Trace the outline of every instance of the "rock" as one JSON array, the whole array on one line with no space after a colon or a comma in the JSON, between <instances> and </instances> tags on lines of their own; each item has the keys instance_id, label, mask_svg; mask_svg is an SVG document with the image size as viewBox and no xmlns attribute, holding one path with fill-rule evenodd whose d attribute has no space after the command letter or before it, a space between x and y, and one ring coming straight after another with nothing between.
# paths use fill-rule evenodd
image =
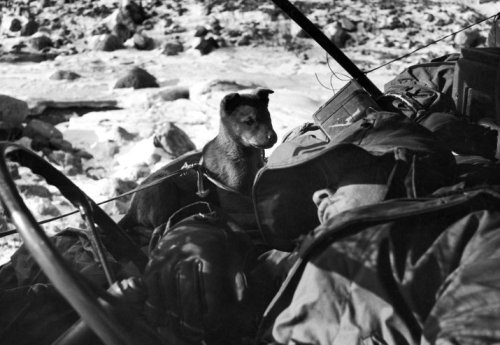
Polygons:
<instances>
[{"instance_id":1,"label":"rock","mask_svg":"<svg viewBox=\"0 0 500 345\"><path fill-rule=\"evenodd\" d=\"M120 178L112 178L114 179L110 179L110 181L109 185L110 189L107 194L113 196L118 196L128 192L138 187L138 183L136 181L119 179ZM130 195L127 199L131 199L132 195Z\"/></svg>"},{"instance_id":2,"label":"rock","mask_svg":"<svg viewBox=\"0 0 500 345\"><path fill-rule=\"evenodd\" d=\"M80 75L74 72L66 70L59 70L55 72L49 77L49 79L56 80L73 80L77 79L81 77Z\"/></svg>"},{"instance_id":3,"label":"rock","mask_svg":"<svg viewBox=\"0 0 500 345\"><path fill-rule=\"evenodd\" d=\"M178 54L184 51L184 49L183 45L180 41L176 40L177 41L173 41L165 42L162 46L162 54L169 56L179 55Z\"/></svg>"},{"instance_id":4,"label":"rock","mask_svg":"<svg viewBox=\"0 0 500 345\"><path fill-rule=\"evenodd\" d=\"M111 33L115 36L123 43L129 39L131 37L132 33L130 29L125 25L122 23L117 23L113 28Z\"/></svg>"},{"instance_id":5,"label":"rock","mask_svg":"<svg viewBox=\"0 0 500 345\"><path fill-rule=\"evenodd\" d=\"M120 151L120 146L117 142L109 140L107 141L99 142L92 146L92 153L94 157L98 160L103 161L112 161L114 156Z\"/></svg>"},{"instance_id":6,"label":"rock","mask_svg":"<svg viewBox=\"0 0 500 345\"><path fill-rule=\"evenodd\" d=\"M155 48L155 44L153 39L142 33L138 33L134 34L133 39L134 47L139 50L151 50Z\"/></svg>"},{"instance_id":7,"label":"rock","mask_svg":"<svg viewBox=\"0 0 500 345\"><path fill-rule=\"evenodd\" d=\"M47 149L49 145L49 139L45 137L41 136L35 136L31 138L31 149L35 151L41 151Z\"/></svg>"},{"instance_id":8,"label":"rock","mask_svg":"<svg viewBox=\"0 0 500 345\"><path fill-rule=\"evenodd\" d=\"M164 101L174 101L178 99L189 99L189 97L190 93L188 88L184 87L175 87L160 91L156 96L157 97Z\"/></svg>"},{"instance_id":9,"label":"rock","mask_svg":"<svg viewBox=\"0 0 500 345\"><path fill-rule=\"evenodd\" d=\"M134 134L129 132L125 129L119 126L117 128L116 126L114 137L117 142L124 142L133 141L137 136L137 134Z\"/></svg>"},{"instance_id":10,"label":"rock","mask_svg":"<svg viewBox=\"0 0 500 345\"><path fill-rule=\"evenodd\" d=\"M67 152L66 152L64 156L64 162L63 164L65 173L70 176L74 176L78 174L82 174L83 172L82 162L80 157Z\"/></svg>"},{"instance_id":11,"label":"rock","mask_svg":"<svg viewBox=\"0 0 500 345\"><path fill-rule=\"evenodd\" d=\"M349 32L353 32L357 30L357 23L347 18L342 18L340 21L341 26L347 31Z\"/></svg>"},{"instance_id":12,"label":"rock","mask_svg":"<svg viewBox=\"0 0 500 345\"><path fill-rule=\"evenodd\" d=\"M206 27L202 26L197 26L195 29L194 37L203 37L207 35L209 31L208 30Z\"/></svg>"},{"instance_id":13,"label":"rock","mask_svg":"<svg viewBox=\"0 0 500 345\"><path fill-rule=\"evenodd\" d=\"M17 32L21 30L22 29L22 25L20 20L17 18L13 18L11 21L9 28L10 31L13 32Z\"/></svg>"},{"instance_id":14,"label":"rock","mask_svg":"<svg viewBox=\"0 0 500 345\"><path fill-rule=\"evenodd\" d=\"M23 129L23 135L33 139L40 137L48 139L50 142L50 139L62 139L63 137L62 133L55 127L51 124L37 119L31 119Z\"/></svg>"},{"instance_id":15,"label":"rock","mask_svg":"<svg viewBox=\"0 0 500 345\"><path fill-rule=\"evenodd\" d=\"M309 36L309 35L304 29L300 28L295 35L295 37L300 38L311 38L311 36Z\"/></svg>"},{"instance_id":16,"label":"rock","mask_svg":"<svg viewBox=\"0 0 500 345\"><path fill-rule=\"evenodd\" d=\"M96 180L96 181L105 179L107 176L107 171L102 167L94 167L92 166L85 169L85 176L94 180Z\"/></svg>"},{"instance_id":17,"label":"rock","mask_svg":"<svg viewBox=\"0 0 500 345\"><path fill-rule=\"evenodd\" d=\"M401 28L406 28L405 24L403 23L399 17L399 16L394 15L389 17L387 29L393 30Z\"/></svg>"},{"instance_id":18,"label":"rock","mask_svg":"<svg viewBox=\"0 0 500 345\"><path fill-rule=\"evenodd\" d=\"M21 100L8 96L4 95L0 95L0 120L7 128L18 127L25 120L29 113L29 109L27 103Z\"/></svg>"},{"instance_id":19,"label":"rock","mask_svg":"<svg viewBox=\"0 0 500 345\"><path fill-rule=\"evenodd\" d=\"M201 38L198 43L195 43L193 48L199 51L201 55L206 55L208 54L219 47L218 43L216 41L213 37L210 37L206 39L205 38Z\"/></svg>"},{"instance_id":20,"label":"rock","mask_svg":"<svg viewBox=\"0 0 500 345\"><path fill-rule=\"evenodd\" d=\"M110 34L102 34L104 35L94 36L91 40L90 46L92 50L97 51L105 51L109 52L124 48L122 42L116 35Z\"/></svg>"},{"instance_id":21,"label":"rock","mask_svg":"<svg viewBox=\"0 0 500 345\"><path fill-rule=\"evenodd\" d=\"M46 109L53 108L59 109L78 108L86 108L97 109L114 108L118 105L116 100L88 100L60 101L56 101L48 99L35 99L30 101L30 107L29 105L31 115L38 115L43 113Z\"/></svg>"},{"instance_id":22,"label":"rock","mask_svg":"<svg viewBox=\"0 0 500 345\"><path fill-rule=\"evenodd\" d=\"M21 41L16 44L12 46L12 52L17 54L22 51L23 47L24 48L28 46L22 41Z\"/></svg>"},{"instance_id":23,"label":"rock","mask_svg":"<svg viewBox=\"0 0 500 345\"><path fill-rule=\"evenodd\" d=\"M29 42L32 48L36 50L40 51L46 48L54 46L52 41L51 38L45 35L38 35L40 36L35 36L30 39Z\"/></svg>"},{"instance_id":24,"label":"rock","mask_svg":"<svg viewBox=\"0 0 500 345\"><path fill-rule=\"evenodd\" d=\"M41 198L47 198L51 199L52 195L52 194L45 186L36 184L32 185L33 184L20 184L18 187L21 193L26 196L37 196Z\"/></svg>"},{"instance_id":25,"label":"rock","mask_svg":"<svg viewBox=\"0 0 500 345\"><path fill-rule=\"evenodd\" d=\"M119 196L132 190L138 186L137 182L130 180L126 180L118 178L111 178L106 185L105 190L105 195L114 197ZM109 214L124 214L128 209L128 202L132 199L133 195L131 194L126 196L123 196L109 203L104 204L103 206L106 206L106 212Z\"/></svg>"},{"instance_id":26,"label":"rock","mask_svg":"<svg viewBox=\"0 0 500 345\"><path fill-rule=\"evenodd\" d=\"M333 34L330 38L330 39L338 48L342 48L346 47L347 42L352 38L350 34L345 30L344 29L340 23L337 23L335 32Z\"/></svg>"},{"instance_id":27,"label":"rock","mask_svg":"<svg viewBox=\"0 0 500 345\"><path fill-rule=\"evenodd\" d=\"M426 13L424 16L424 20L428 22L433 22L435 20L435 16L431 13Z\"/></svg>"},{"instance_id":28,"label":"rock","mask_svg":"<svg viewBox=\"0 0 500 345\"><path fill-rule=\"evenodd\" d=\"M181 155L187 152L192 151L196 149L196 147L187 134L172 122L168 122L160 131L160 133L154 136L154 146L161 149L173 158L179 157Z\"/></svg>"},{"instance_id":29,"label":"rock","mask_svg":"<svg viewBox=\"0 0 500 345\"><path fill-rule=\"evenodd\" d=\"M252 42L252 37L250 34L246 33L244 33L240 38L239 37L235 43L238 46L249 46Z\"/></svg>"},{"instance_id":30,"label":"rock","mask_svg":"<svg viewBox=\"0 0 500 345\"><path fill-rule=\"evenodd\" d=\"M51 149L56 150L60 150L68 152L72 152L73 148L72 144L68 141L61 138L57 138L53 137L49 139L49 145Z\"/></svg>"},{"instance_id":31,"label":"rock","mask_svg":"<svg viewBox=\"0 0 500 345\"><path fill-rule=\"evenodd\" d=\"M56 206L51 203L50 200L46 199L40 199L40 202L37 204L36 209L36 213L37 213L41 216L56 217L60 215L61 215L61 213Z\"/></svg>"},{"instance_id":32,"label":"rock","mask_svg":"<svg viewBox=\"0 0 500 345\"><path fill-rule=\"evenodd\" d=\"M30 19L29 21L22 26L20 33L21 36L30 36L34 34L38 31L39 25L34 19Z\"/></svg>"},{"instance_id":33,"label":"rock","mask_svg":"<svg viewBox=\"0 0 500 345\"><path fill-rule=\"evenodd\" d=\"M483 37L478 29L469 29L471 30L466 30L459 33L455 35L454 42L458 48L471 48L476 47L481 44L485 42L485 38Z\"/></svg>"},{"instance_id":34,"label":"rock","mask_svg":"<svg viewBox=\"0 0 500 345\"><path fill-rule=\"evenodd\" d=\"M133 87L131 88L137 89L153 87L159 87L156 78L146 71L138 67L134 67L123 77L118 80L113 88L128 88Z\"/></svg>"},{"instance_id":35,"label":"rock","mask_svg":"<svg viewBox=\"0 0 500 345\"><path fill-rule=\"evenodd\" d=\"M210 17L209 22L210 27L212 32L217 35L219 35L222 29L223 29L221 25L219 20L215 17Z\"/></svg>"},{"instance_id":36,"label":"rock","mask_svg":"<svg viewBox=\"0 0 500 345\"><path fill-rule=\"evenodd\" d=\"M62 29L64 30L63 26L59 18L55 18L51 21L50 26L51 30L55 30Z\"/></svg>"}]
</instances>

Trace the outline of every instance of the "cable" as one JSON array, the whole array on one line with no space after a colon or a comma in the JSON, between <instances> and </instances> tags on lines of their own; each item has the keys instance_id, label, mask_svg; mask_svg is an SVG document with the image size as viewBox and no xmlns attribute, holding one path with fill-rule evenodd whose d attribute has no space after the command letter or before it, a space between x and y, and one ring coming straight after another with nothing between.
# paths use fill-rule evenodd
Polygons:
<instances>
[{"instance_id":1,"label":"cable","mask_svg":"<svg viewBox=\"0 0 500 345\"><path fill-rule=\"evenodd\" d=\"M493 15L461 29L457 31L442 37L414 50L406 54L389 61L379 66L367 71L363 71L363 73L367 74L373 72L394 62L405 58L412 55L413 54L418 51L428 47L431 45L441 41L463 31L468 29L481 23L496 17L500 16L500 12Z\"/></svg>"}]
</instances>

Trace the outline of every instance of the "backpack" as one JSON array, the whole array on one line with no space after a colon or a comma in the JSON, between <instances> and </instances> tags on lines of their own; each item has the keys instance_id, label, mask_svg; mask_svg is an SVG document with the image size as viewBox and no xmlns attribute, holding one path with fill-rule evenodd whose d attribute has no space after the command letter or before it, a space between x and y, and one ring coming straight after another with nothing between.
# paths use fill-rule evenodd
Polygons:
<instances>
[{"instance_id":1,"label":"backpack","mask_svg":"<svg viewBox=\"0 0 500 345\"><path fill-rule=\"evenodd\" d=\"M230 344L237 342L240 337L255 331L257 317L249 300L249 288L246 282L246 272L253 267L256 257L250 237L220 210L205 202L196 202L181 209L172 215L167 223L155 229L150 248L150 259L143 276L143 281L148 293L145 309L146 317L151 324L167 332L171 332L191 343Z\"/></svg>"}]
</instances>

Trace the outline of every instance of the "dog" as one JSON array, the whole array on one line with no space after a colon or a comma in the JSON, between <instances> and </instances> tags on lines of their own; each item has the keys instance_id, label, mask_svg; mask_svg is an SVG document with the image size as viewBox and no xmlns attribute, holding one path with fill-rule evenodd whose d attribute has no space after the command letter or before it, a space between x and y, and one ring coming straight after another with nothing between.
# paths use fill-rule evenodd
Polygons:
<instances>
[{"instance_id":1,"label":"dog","mask_svg":"<svg viewBox=\"0 0 500 345\"><path fill-rule=\"evenodd\" d=\"M208 142L201 151L180 157L146 178L141 185L149 184L176 171L186 164L201 163L209 175L229 188L230 192L220 190L212 185L207 186L210 193L205 197L197 194L197 176L195 172L169 178L154 186L136 193L127 212L118 224L134 237L138 235L140 243L147 244L150 232L160 225L166 223L172 214L184 206L202 200L215 204L223 209L229 208L230 213L253 213L253 207L251 201L251 192L255 176L258 170L265 165L264 150L272 147L277 141L277 135L273 128L270 114L268 109L269 95L274 91L267 89L258 89L251 93L242 94L232 93L225 96L220 103L220 127L217 136Z\"/></svg>"}]
</instances>

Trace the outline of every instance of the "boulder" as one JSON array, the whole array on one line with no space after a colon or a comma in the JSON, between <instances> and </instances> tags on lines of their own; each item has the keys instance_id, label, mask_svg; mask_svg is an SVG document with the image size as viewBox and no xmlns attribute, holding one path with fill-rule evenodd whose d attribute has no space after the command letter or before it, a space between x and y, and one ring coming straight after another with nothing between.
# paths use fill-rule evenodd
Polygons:
<instances>
[{"instance_id":1,"label":"boulder","mask_svg":"<svg viewBox=\"0 0 500 345\"><path fill-rule=\"evenodd\" d=\"M161 149L166 153L174 158L178 157L183 154L196 149L196 147L187 134L172 122L167 122L164 126L159 132L159 133L155 135L153 140L154 146Z\"/></svg>"},{"instance_id":2,"label":"boulder","mask_svg":"<svg viewBox=\"0 0 500 345\"><path fill-rule=\"evenodd\" d=\"M155 77L153 76L145 70L138 67L134 67L124 76L117 81L114 88L132 88L137 89L155 87L159 87L158 83Z\"/></svg>"},{"instance_id":3,"label":"boulder","mask_svg":"<svg viewBox=\"0 0 500 345\"><path fill-rule=\"evenodd\" d=\"M214 34L220 34L222 29L223 29L221 25L219 20L215 17L210 17L209 22L211 30Z\"/></svg>"},{"instance_id":4,"label":"boulder","mask_svg":"<svg viewBox=\"0 0 500 345\"><path fill-rule=\"evenodd\" d=\"M92 50L97 51L105 51L109 52L114 51L119 49L123 49L123 44L121 40L115 35L111 34L102 34L104 35L95 36L91 39L90 46Z\"/></svg>"},{"instance_id":5,"label":"boulder","mask_svg":"<svg viewBox=\"0 0 500 345\"><path fill-rule=\"evenodd\" d=\"M66 70L58 70L52 74L49 78L53 80L73 80L77 79L81 77L80 75L74 72Z\"/></svg>"},{"instance_id":6,"label":"boulder","mask_svg":"<svg viewBox=\"0 0 500 345\"><path fill-rule=\"evenodd\" d=\"M137 134L131 133L129 132L125 129L119 126L118 125L115 129L114 138L117 142L126 142L133 141L137 136Z\"/></svg>"},{"instance_id":7,"label":"boulder","mask_svg":"<svg viewBox=\"0 0 500 345\"><path fill-rule=\"evenodd\" d=\"M133 37L133 43L135 48L139 50L151 50L155 48L155 44L154 40L143 33L135 33Z\"/></svg>"},{"instance_id":8,"label":"boulder","mask_svg":"<svg viewBox=\"0 0 500 345\"><path fill-rule=\"evenodd\" d=\"M201 55L206 55L208 54L219 47L219 46L216 40L212 37L207 37L209 38L202 38L197 42L193 45L193 48L199 51Z\"/></svg>"},{"instance_id":9,"label":"boulder","mask_svg":"<svg viewBox=\"0 0 500 345\"><path fill-rule=\"evenodd\" d=\"M96 143L92 148L92 153L94 157L98 160L105 161L113 161L114 156L120 151L120 146L117 142L109 140L107 141L101 141Z\"/></svg>"},{"instance_id":10,"label":"boulder","mask_svg":"<svg viewBox=\"0 0 500 345\"><path fill-rule=\"evenodd\" d=\"M57 207L48 199L44 198L45 199L40 199L38 204L35 207L35 212L41 216L52 217L56 217L60 215L61 215L61 213Z\"/></svg>"},{"instance_id":11,"label":"boulder","mask_svg":"<svg viewBox=\"0 0 500 345\"><path fill-rule=\"evenodd\" d=\"M37 119L31 119L26 125L23 130L23 136L25 136L33 139L38 138L42 138L47 139L47 142L50 142L51 139L63 139L62 133L55 127L51 124Z\"/></svg>"},{"instance_id":12,"label":"boulder","mask_svg":"<svg viewBox=\"0 0 500 345\"><path fill-rule=\"evenodd\" d=\"M252 42L252 37L250 34L246 33L243 33L241 37L236 40L235 44L238 46L249 46Z\"/></svg>"},{"instance_id":13,"label":"boulder","mask_svg":"<svg viewBox=\"0 0 500 345\"><path fill-rule=\"evenodd\" d=\"M195 29L194 37L203 37L207 35L209 31L208 30L206 27L199 25L201 26L197 26Z\"/></svg>"},{"instance_id":14,"label":"boulder","mask_svg":"<svg viewBox=\"0 0 500 345\"><path fill-rule=\"evenodd\" d=\"M353 32L357 30L357 23L347 18L342 18L340 21L341 25L345 30L349 32Z\"/></svg>"},{"instance_id":15,"label":"boulder","mask_svg":"<svg viewBox=\"0 0 500 345\"><path fill-rule=\"evenodd\" d=\"M457 47L462 48L473 48L479 46L485 42L485 38L480 33L479 29L470 29L460 32L455 35L454 42Z\"/></svg>"},{"instance_id":16,"label":"boulder","mask_svg":"<svg viewBox=\"0 0 500 345\"><path fill-rule=\"evenodd\" d=\"M33 19L31 19L22 26L20 33L21 36L30 36L34 34L38 31L39 27L39 24Z\"/></svg>"},{"instance_id":17,"label":"boulder","mask_svg":"<svg viewBox=\"0 0 500 345\"><path fill-rule=\"evenodd\" d=\"M352 36L345 30L340 26L339 26L335 32L330 38L331 41L339 48L345 48L347 44L348 41L352 39Z\"/></svg>"},{"instance_id":18,"label":"boulder","mask_svg":"<svg viewBox=\"0 0 500 345\"><path fill-rule=\"evenodd\" d=\"M424 16L424 20L427 22L433 22L435 20L435 16L431 13L426 13Z\"/></svg>"},{"instance_id":19,"label":"boulder","mask_svg":"<svg viewBox=\"0 0 500 345\"><path fill-rule=\"evenodd\" d=\"M74 176L83 173L83 169L81 157L71 154L73 153L66 152L64 156L64 172L69 176Z\"/></svg>"},{"instance_id":20,"label":"boulder","mask_svg":"<svg viewBox=\"0 0 500 345\"><path fill-rule=\"evenodd\" d=\"M2 127L7 128L11 128L20 126L23 121L25 120L29 113L29 109L27 103L21 100L8 96L4 95L0 95L0 122L2 123Z\"/></svg>"},{"instance_id":21,"label":"boulder","mask_svg":"<svg viewBox=\"0 0 500 345\"><path fill-rule=\"evenodd\" d=\"M10 31L13 32L17 32L21 30L22 29L22 25L21 21L17 18L13 18L11 21L9 28Z\"/></svg>"},{"instance_id":22,"label":"boulder","mask_svg":"<svg viewBox=\"0 0 500 345\"><path fill-rule=\"evenodd\" d=\"M21 193L25 196L37 196L41 198L49 198L49 200L52 196L52 194L48 189L48 188L42 185L36 184L20 184L18 187Z\"/></svg>"},{"instance_id":23,"label":"boulder","mask_svg":"<svg viewBox=\"0 0 500 345\"><path fill-rule=\"evenodd\" d=\"M172 87L164 90L162 90L154 97L160 99L164 101L174 101L178 99L189 99L190 94L189 89L190 88L182 87Z\"/></svg>"},{"instance_id":24,"label":"boulder","mask_svg":"<svg viewBox=\"0 0 500 345\"><path fill-rule=\"evenodd\" d=\"M73 148L72 144L68 141L61 138L55 137L51 137L49 140L49 147L54 150L59 150L63 151L70 152L74 149Z\"/></svg>"},{"instance_id":25,"label":"boulder","mask_svg":"<svg viewBox=\"0 0 500 345\"><path fill-rule=\"evenodd\" d=\"M30 45L34 50L41 51L46 48L52 47L53 45L51 38L45 35L38 35L40 36L36 36L32 37L29 41Z\"/></svg>"},{"instance_id":26,"label":"boulder","mask_svg":"<svg viewBox=\"0 0 500 345\"><path fill-rule=\"evenodd\" d=\"M131 31L125 24L121 23L117 23L113 28L111 33L115 36L123 43L128 40L131 36L132 32Z\"/></svg>"},{"instance_id":27,"label":"boulder","mask_svg":"<svg viewBox=\"0 0 500 345\"><path fill-rule=\"evenodd\" d=\"M171 41L165 42L162 46L162 54L169 56L174 56L184 51L184 49L183 45L180 41L176 40L175 41Z\"/></svg>"}]
</instances>

